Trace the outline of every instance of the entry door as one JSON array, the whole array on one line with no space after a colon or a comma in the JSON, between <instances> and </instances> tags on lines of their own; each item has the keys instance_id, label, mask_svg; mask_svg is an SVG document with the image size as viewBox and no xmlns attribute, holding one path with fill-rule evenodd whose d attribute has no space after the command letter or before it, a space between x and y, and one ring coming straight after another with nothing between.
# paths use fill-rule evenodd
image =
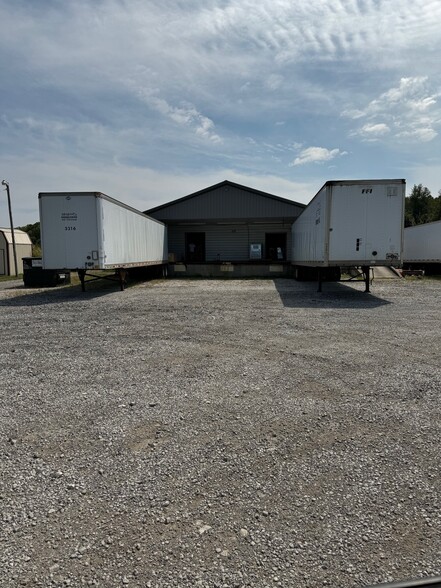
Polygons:
<instances>
[{"instance_id":1,"label":"entry door","mask_svg":"<svg viewBox=\"0 0 441 588\"><path fill-rule=\"evenodd\" d=\"M282 261L286 260L286 233L266 233L265 238L265 258L274 261Z\"/></svg>"},{"instance_id":2,"label":"entry door","mask_svg":"<svg viewBox=\"0 0 441 588\"><path fill-rule=\"evenodd\" d=\"M186 253L185 257L187 262L192 263L205 262L205 232L193 232L185 234L186 240Z\"/></svg>"}]
</instances>

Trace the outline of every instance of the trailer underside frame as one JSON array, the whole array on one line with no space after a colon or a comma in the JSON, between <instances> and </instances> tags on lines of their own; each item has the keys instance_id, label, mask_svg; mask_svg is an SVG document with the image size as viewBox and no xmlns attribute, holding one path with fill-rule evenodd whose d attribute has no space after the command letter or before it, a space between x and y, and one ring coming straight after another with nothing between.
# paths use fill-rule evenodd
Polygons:
<instances>
[{"instance_id":1,"label":"trailer underside frame","mask_svg":"<svg viewBox=\"0 0 441 588\"><path fill-rule=\"evenodd\" d=\"M121 292L125 289L127 274L128 273L126 268L117 268L114 274L110 275L100 275L98 276L89 272L85 269L78 269L78 274L81 284L82 293L86 291L86 276L89 278L87 281L88 282L99 280L106 280L115 282L115 281L119 283Z\"/></svg>"},{"instance_id":2,"label":"trailer underside frame","mask_svg":"<svg viewBox=\"0 0 441 588\"><path fill-rule=\"evenodd\" d=\"M370 272L371 266L360 266L362 271L358 271L358 273L348 279L340 279L336 281L343 282L350 282L356 280L363 275L363 280L365 284L365 288L364 293L370 293L370 286L372 282L370 276ZM318 292L322 292L323 274L323 268L319 266L317 269L318 283Z\"/></svg>"}]
</instances>

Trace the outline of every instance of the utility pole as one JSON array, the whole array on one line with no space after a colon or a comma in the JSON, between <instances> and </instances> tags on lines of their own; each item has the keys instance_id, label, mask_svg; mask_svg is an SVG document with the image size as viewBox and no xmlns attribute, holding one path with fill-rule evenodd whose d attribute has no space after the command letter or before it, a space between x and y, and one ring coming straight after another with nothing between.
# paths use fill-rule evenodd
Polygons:
<instances>
[{"instance_id":1,"label":"utility pole","mask_svg":"<svg viewBox=\"0 0 441 588\"><path fill-rule=\"evenodd\" d=\"M8 204L10 223L11 232L13 248L13 252L15 268L15 276L18 277L18 268L17 261L16 246L14 229L13 224L11 204L9 184L5 179L0 184L4 185L7 193Z\"/></svg>"}]
</instances>

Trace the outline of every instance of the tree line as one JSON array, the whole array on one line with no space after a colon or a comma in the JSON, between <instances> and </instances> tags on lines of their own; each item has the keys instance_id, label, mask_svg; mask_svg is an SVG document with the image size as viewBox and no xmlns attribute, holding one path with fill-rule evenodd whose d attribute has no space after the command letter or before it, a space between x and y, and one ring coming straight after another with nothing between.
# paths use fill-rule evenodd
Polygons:
<instances>
[{"instance_id":1,"label":"tree line","mask_svg":"<svg viewBox=\"0 0 441 588\"><path fill-rule=\"evenodd\" d=\"M24 226L16 227L21 230L22 230L28 234L30 238L33 245L37 245L40 246L41 244L40 226L40 222L37 222L32 224L28 224Z\"/></svg>"},{"instance_id":2,"label":"tree line","mask_svg":"<svg viewBox=\"0 0 441 588\"><path fill-rule=\"evenodd\" d=\"M439 192L437 197L433 197L429 189L421 184L414 185L410 195L405 200L405 226L412 226L426 223L441 220L441 189Z\"/></svg>"},{"instance_id":3,"label":"tree line","mask_svg":"<svg viewBox=\"0 0 441 588\"><path fill-rule=\"evenodd\" d=\"M37 223L28 224L24 226L18 227L17 228L26 232L29 236L31 240L32 244L32 257L41 257L42 254L41 249L41 241L40 226L40 222L35 222Z\"/></svg>"}]
</instances>

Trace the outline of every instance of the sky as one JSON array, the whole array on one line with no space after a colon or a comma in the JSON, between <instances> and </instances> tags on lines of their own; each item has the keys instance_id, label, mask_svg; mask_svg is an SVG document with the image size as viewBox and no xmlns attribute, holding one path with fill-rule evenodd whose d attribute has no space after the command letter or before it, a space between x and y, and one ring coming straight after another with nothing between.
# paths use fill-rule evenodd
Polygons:
<instances>
[{"instance_id":1,"label":"sky","mask_svg":"<svg viewBox=\"0 0 441 588\"><path fill-rule=\"evenodd\" d=\"M225 180L234 182L306 204L328 179L406 178L408 193L414 184L426 185L435 197L441 188L441 32L441 0L194 0L0 0L0 175L9 182L15 226L38 221L38 193L48 191L100 191L143 211ZM6 194L0 191L0 227L9 225Z\"/></svg>"}]
</instances>

